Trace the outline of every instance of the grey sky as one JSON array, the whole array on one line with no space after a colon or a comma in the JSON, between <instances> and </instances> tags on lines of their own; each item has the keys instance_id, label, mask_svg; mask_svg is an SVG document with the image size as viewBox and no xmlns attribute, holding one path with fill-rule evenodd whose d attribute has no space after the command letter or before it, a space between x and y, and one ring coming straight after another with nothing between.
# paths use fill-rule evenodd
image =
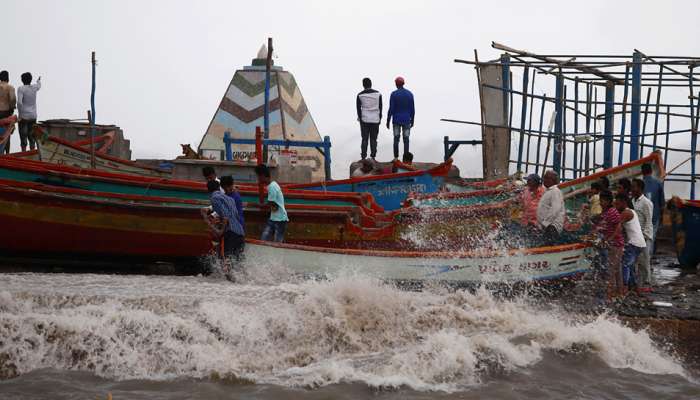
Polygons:
<instances>
[{"instance_id":1,"label":"grey sky","mask_svg":"<svg viewBox=\"0 0 700 400\"><path fill-rule=\"evenodd\" d=\"M650 54L700 55L698 20L700 1L617 1L501 1L481 2L453 1L196 1L4 1L3 6L6 39L0 68L10 71L12 84L19 85L19 75L26 70L42 77L43 88L39 94L39 118L84 118L89 105L90 79L90 51L98 51L97 122L119 124L131 140L135 158L173 158L180 153L179 143L198 144L235 70L249 63L268 36L275 38L276 63L293 72L322 135L332 136L335 178L346 177L348 161L359 158L359 132L353 103L364 76L372 77L376 88L388 97L395 76L402 75L416 99L416 125L412 135L412 149L419 161L441 161L443 135L473 140L480 136L478 128L439 122L442 117L477 120L479 115L477 87L473 68L451 62L455 58L472 58L475 47L483 60L495 58L500 53L490 48L491 40L536 52L631 53L636 47ZM455 159L465 175L481 175L480 150L466 149L459 151ZM381 128L379 159L391 159L391 135Z\"/></svg>"}]
</instances>

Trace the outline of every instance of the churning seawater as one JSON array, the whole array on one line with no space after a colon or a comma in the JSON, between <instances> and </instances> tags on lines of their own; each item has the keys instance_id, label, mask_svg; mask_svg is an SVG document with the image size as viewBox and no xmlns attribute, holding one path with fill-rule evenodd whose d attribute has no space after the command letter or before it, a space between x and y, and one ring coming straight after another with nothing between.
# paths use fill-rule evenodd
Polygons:
<instances>
[{"instance_id":1,"label":"churning seawater","mask_svg":"<svg viewBox=\"0 0 700 400\"><path fill-rule=\"evenodd\" d=\"M542 299L517 298L501 299L484 290L450 290L437 286L411 292L365 277L349 276L327 281L298 281L281 274L250 274L236 283L209 277L21 273L0 275L0 399L85 399L106 398L108 392L116 399L277 399L288 398L331 399L381 398L393 399L462 398L521 399L563 398L698 399L700 390L690 372L665 349L659 348L645 332L636 332L609 316L590 317L559 311Z\"/></svg>"}]
</instances>

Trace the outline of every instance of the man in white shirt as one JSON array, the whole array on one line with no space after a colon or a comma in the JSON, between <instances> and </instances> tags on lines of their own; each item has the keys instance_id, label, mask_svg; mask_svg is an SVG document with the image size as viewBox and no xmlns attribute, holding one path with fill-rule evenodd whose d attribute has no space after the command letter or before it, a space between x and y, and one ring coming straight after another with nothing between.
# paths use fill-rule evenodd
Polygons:
<instances>
[{"instance_id":1,"label":"man in white shirt","mask_svg":"<svg viewBox=\"0 0 700 400\"><path fill-rule=\"evenodd\" d=\"M637 263L639 282L639 291L650 291L650 287L652 280L651 268L650 261L652 245L654 236L653 217L654 206L651 200L644 195L645 184L642 179L633 179L631 189L633 206L639 220L646 246L639 256Z\"/></svg>"},{"instance_id":2,"label":"man in white shirt","mask_svg":"<svg viewBox=\"0 0 700 400\"><path fill-rule=\"evenodd\" d=\"M559 182L559 176L553 171L550 170L544 173L543 182L546 189L538 204L536 216L539 226L543 231L545 239L548 243L555 242L559 235L563 230L565 210L563 195L557 185Z\"/></svg>"},{"instance_id":3,"label":"man in white shirt","mask_svg":"<svg viewBox=\"0 0 700 400\"><path fill-rule=\"evenodd\" d=\"M369 141L371 151L370 156L374 161L377 151L377 138L382 116L382 97L380 93L372 88L372 81L368 78L364 78L362 82L364 90L357 95L356 102L357 114L361 129L361 159L367 158L367 146Z\"/></svg>"},{"instance_id":4,"label":"man in white shirt","mask_svg":"<svg viewBox=\"0 0 700 400\"><path fill-rule=\"evenodd\" d=\"M20 121L19 124L19 132L21 143L21 147L22 151L26 151L28 142L31 150L36 149L36 142L32 132L35 123L37 119L37 108L36 101L37 93L41 87L41 77L38 78L36 84L32 84L32 77L31 73L27 72L21 75L21 79L24 84L17 89L17 107Z\"/></svg>"}]
</instances>

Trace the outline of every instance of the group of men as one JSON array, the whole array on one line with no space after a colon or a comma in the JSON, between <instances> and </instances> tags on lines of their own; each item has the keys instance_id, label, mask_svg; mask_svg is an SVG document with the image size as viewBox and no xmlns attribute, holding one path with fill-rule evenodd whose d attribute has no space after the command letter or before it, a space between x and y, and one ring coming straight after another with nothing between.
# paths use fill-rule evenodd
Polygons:
<instances>
[{"instance_id":1,"label":"group of men","mask_svg":"<svg viewBox=\"0 0 700 400\"><path fill-rule=\"evenodd\" d=\"M227 259L233 258L239 261L245 246L245 223L243 213L243 204L240 194L236 188L234 180L231 176L224 176L219 180L213 167L208 166L203 168L202 173L207 182L207 189L210 195L211 207L201 208L201 213L215 240L219 243L223 242L222 250L220 255ZM255 170L259 184L266 186L267 194L266 206L270 208L270 215L262 232L261 240L268 241L283 242L288 220L284 198L281 187L276 181L272 180L269 168L265 165L257 165Z\"/></svg>"},{"instance_id":2,"label":"group of men","mask_svg":"<svg viewBox=\"0 0 700 400\"><path fill-rule=\"evenodd\" d=\"M41 77L38 78L35 84L32 84L33 77L31 73L26 72L21 75L22 86L15 89L9 82L9 72L4 70L0 72L0 119L12 116L17 108L19 121L19 132L22 151L26 151L28 143L31 150L34 150L36 146L35 138L32 134L33 127L37 120L37 93L41 87ZM5 147L5 153L10 153L10 138L8 138Z\"/></svg>"},{"instance_id":3,"label":"group of men","mask_svg":"<svg viewBox=\"0 0 700 400\"><path fill-rule=\"evenodd\" d=\"M415 108L413 94L404 87L405 81L403 77L396 77L395 82L396 90L392 92L385 128L390 129L390 121L393 127L393 149L394 159L399 159L399 143L403 137L403 155L409 154L410 133L414 125L415 113ZM382 111L383 107L381 94L372 88L371 78L364 78L362 82L364 90L358 93L356 101L357 117L360 123L361 137L361 160L367 159L368 142L370 146L370 157L374 160L377 155L377 139L382 117Z\"/></svg>"},{"instance_id":4,"label":"group of men","mask_svg":"<svg viewBox=\"0 0 700 400\"><path fill-rule=\"evenodd\" d=\"M599 252L598 263L598 272L608 280L608 293L611 298L625 295L628 290L649 291L652 283L651 258L655 250L655 240L662 217L665 200L663 183L652 176L652 166L646 163L642 167L643 178L631 180L625 178L618 180L615 194L611 191L608 178L604 176L590 186L590 204L583 208L586 212L581 216L591 223L596 234ZM527 188L521 193L522 215L522 225L536 230L542 233L546 242L553 243L563 231L566 215L563 195L557 186L559 182L557 174L552 171L547 171L542 180L534 173L527 177Z\"/></svg>"}]
</instances>

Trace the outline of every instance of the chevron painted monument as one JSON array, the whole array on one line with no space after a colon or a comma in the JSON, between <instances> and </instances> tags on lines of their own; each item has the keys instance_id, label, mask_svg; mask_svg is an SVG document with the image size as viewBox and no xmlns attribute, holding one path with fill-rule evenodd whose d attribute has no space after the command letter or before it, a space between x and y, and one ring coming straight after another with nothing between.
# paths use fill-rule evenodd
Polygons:
<instances>
[{"instance_id":1,"label":"chevron painted monument","mask_svg":"<svg viewBox=\"0 0 700 400\"><path fill-rule=\"evenodd\" d=\"M254 139L256 126L264 127L265 68L267 49L263 45L252 65L236 71L206 132L199 145L199 153L206 157L220 158L224 150L223 134L228 131L232 138L241 138ZM273 66L271 71L269 104L270 108L269 138L308 141L323 141L293 75L279 66ZM324 179L323 158L317 150L312 148L296 148L296 163L313 168L312 177L315 181ZM247 160L254 157L254 146L246 145L236 145L232 148L234 160ZM270 146L271 157L280 157L279 150Z\"/></svg>"}]
</instances>

